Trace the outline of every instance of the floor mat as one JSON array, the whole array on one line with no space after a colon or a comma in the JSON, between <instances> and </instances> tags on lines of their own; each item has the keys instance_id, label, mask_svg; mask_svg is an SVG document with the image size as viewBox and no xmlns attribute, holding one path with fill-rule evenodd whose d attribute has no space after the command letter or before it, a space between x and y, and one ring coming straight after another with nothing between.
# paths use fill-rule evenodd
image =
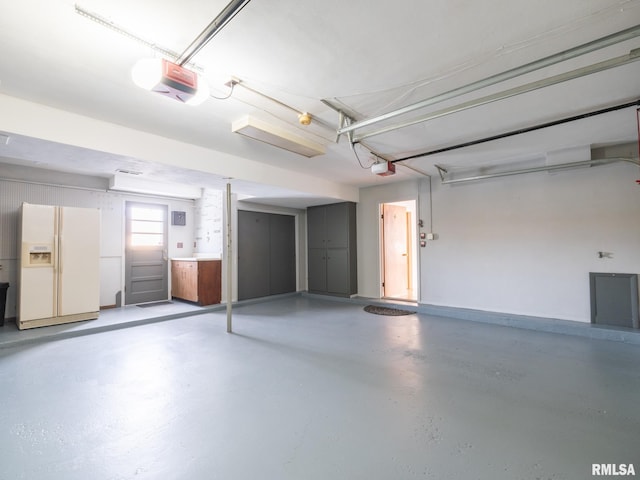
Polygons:
<instances>
[{"instance_id":1,"label":"floor mat","mask_svg":"<svg viewBox=\"0 0 640 480\"><path fill-rule=\"evenodd\" d=\"M170 301L159 301L157 302L153 302L149 303L139 304L136 306L143 308L158 306L165 305L171 305L174 303Z\"/></svg>"},{"instance_id":2,"label":"floor mat","mask_svg":"<svg viewBox=\"0 0 640 480\"><path fill-rule=\"evenodd\" d=\"M385 307L369 305L363 308L366 312L379 315L396 316L408 315L416 313L415 311L409 311L400 309Z\"/></svg>"}]
</instances>

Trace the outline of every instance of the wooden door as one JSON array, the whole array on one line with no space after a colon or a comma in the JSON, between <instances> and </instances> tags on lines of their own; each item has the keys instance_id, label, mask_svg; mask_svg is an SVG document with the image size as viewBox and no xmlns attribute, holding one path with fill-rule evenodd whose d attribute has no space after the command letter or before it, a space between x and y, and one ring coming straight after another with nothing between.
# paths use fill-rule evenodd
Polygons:
<instances>
[{"instance_id":1,"label":"wooden door","mask_svg":"<svg viewBox=\"0 0 640 480\"><path fill-rule=\"evenodd\" d=\"M387 204L383 204L383 240L384 272L384 297L397 297L402 298L407 296L409 288L409 263L407 220L407 209L402 206Z\"/></svg>"}]
</instances>

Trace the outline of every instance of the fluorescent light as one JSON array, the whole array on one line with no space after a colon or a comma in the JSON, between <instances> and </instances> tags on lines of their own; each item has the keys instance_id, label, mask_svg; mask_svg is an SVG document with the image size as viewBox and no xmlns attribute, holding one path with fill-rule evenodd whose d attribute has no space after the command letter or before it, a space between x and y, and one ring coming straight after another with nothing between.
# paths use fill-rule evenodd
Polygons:
<instances>
[{"instance_id":1,"label":"fluorescent light","mask_svg":"<svg viewBox=\"0 0 640 480\"><path fill-rule=\"evenodd\" d=\"M110 190L137 193L167 197L171 197L191 199L196 199L202 197L202 191L200 187L195 187L188 185L159 182L124 174L116 174L110 179L109 186Z\"/></svg>"},{"instance_id":2,"label":"fluorescent light","mask_svg":"<svg viewBox=\"0 0 640 480\"><path fill-rule=\"evenodd\" d=\"M324 145L317 143L283 128L268 123L251 116L246 116L232 123L232 132L240 134L272 145L307 157L313 157L319 155L325 154L326 150Z\"/></svg>"},{"instance_id":3,"label":"fluorescent light","mask_svg":"<svg viewBox=\"0 0 640 480\"><path fill-rule=\"evenodd\" d=\"M134 66L131 73L133 82L138 86L146 90L153 91L191 105L198 105L211 96L207 82L195 72L164 59L158 58L145 58L138 61Z\"/></svg>"}]
</instances>

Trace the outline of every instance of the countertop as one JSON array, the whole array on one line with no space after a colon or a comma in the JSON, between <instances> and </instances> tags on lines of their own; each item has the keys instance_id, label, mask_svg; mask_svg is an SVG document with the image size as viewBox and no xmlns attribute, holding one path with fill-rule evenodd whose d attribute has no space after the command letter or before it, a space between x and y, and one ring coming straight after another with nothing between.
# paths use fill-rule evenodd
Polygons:
<instances>
[{"instance_id":1,"label":"countertop","mask_svg":"<svg viewBox=\"0 0 640 480\"><path fill-rule=\"evenodd\" d=\"M192 261L196 262L201 261L218 261L222 260L220 258L216 258L210 257L209 258L205 257L179 257L175 258L171 258L171 260L180 261Z\"/></svg>"}]
</instances>

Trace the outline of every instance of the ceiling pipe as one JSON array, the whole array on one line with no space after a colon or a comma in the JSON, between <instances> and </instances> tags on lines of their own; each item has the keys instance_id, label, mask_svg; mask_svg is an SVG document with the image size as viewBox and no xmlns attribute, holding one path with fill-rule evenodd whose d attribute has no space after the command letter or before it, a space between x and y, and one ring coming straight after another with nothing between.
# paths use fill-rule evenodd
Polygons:
<instances>
[{"instance_id":1,"label":"ceiling pipe","mask_svg":"<svg viewBox=\"0 0 640 480\"><path fill-rule=\"evenodd\" d=\"M564 124L596 116L621 110L640 105L640 99L632 102L628 102L589 112L549 122L502 133L495 135L461 143L424 152L414 154L392 160L392 163L401 162L456 150L502 139ZM640 138L639 140L639 154L640 152Z\"/></svg>"},{"instance_id":2,"label":"ceiling pipe","mask_svg":"<svg viewBox=\"0 0 640 480\"><path fill-rule=\"evenodd\" d=\"M464 95L495 84L518 77L531 72L616 44L640 36L640 25L638 25L621 31L547 57L526 64L449 91L396 110L374 117L356 122L337 130L339 135L381 122L440 102Z\"/></svg>"},{"instance_id":3,"label":"ceiling pipe","mask_svg":"<svg viewBox=\"0 0 640 480\"><path fill-rule=\"evenodd\" d=\"M475 176L447 180L444 175L449 172L441 166L435 165L440 175L443 185L461 183L495 178L529 173L546 172L580 167L614 163L623 161L637 165L640 163L630 158L618 157L620 158L612 158L594 159L569 163L528 168Z\"/></svg>"},{"instance_id":4,"label":"ceiling pipe","mask_svg":"<svg viewBox=\"0 0 640 480\"><path fill-rule=\"evenodd\" d=\"M358 142L364 139L379 135L410 126L466 110L551 86L624 65L640 60L640 47L625 55L620 56L540 80L499 92L427 114L417 118L398 124L389 126L378 130L354 137L353 141Z\"/></svg>"},{"instance_id":5,"label":"ceiling pipe","mask_svg":"<svg viewBox=\"0 0 640 480\"><path fill-rule=\"evenodd\" d=\"M248 4L251 0L232 0L218 15L183 52L179 57L177 61L178 65L182 66L187 63L239 12L242 8Z\"/></svg>"}]
</instances>

